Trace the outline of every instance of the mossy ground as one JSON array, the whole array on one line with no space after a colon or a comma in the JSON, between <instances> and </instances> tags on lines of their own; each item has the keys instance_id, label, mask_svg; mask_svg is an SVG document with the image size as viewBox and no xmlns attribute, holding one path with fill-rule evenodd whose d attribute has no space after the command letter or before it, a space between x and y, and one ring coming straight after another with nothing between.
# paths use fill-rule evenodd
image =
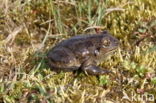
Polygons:
<instances>
[{"instance_id":1,"label":"mossy ground","mask_svg":"<svg viewBox=\"0 0 156 103\"><path fill-rule=\"evenodd\" d=\"M155 0L78 0L80 1L68 0L65 1L61 0L2 0L0 6L0 78L0 102L11 103L66 103L126 103L130 102L145 103L148 101L154 102L156 99L156 35L156 5ZM60 73L58 74L50 70L46 63L46 54L49 49L61 40L75 35L93 33L94 32L103 29L109 30L114 36L120 40L120 46L116 53L99 65L114 72L111 74L100 76L94 76L86 75L82 72L70 73ZM129 101L125 96L129 97Z\"/></svg>"}]
</instances>

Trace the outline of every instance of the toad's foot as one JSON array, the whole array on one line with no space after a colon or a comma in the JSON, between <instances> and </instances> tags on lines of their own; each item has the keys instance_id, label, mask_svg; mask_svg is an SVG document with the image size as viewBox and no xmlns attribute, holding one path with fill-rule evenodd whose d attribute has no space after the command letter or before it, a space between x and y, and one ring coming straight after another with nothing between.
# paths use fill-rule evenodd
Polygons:
<instances>
[{"instance_id":1,"label":"toad's foot","mask_svg":"<svg viewBox=\"0 0 156 103\"><path fill-rule=\"evenodd\" d=\"M105 70L103 70L98 67L94 65L89 65L87 66L83 66L82 69L85 73L92 75L101 75L111 73L111 71Z\"/></svg>"}]
</instances>

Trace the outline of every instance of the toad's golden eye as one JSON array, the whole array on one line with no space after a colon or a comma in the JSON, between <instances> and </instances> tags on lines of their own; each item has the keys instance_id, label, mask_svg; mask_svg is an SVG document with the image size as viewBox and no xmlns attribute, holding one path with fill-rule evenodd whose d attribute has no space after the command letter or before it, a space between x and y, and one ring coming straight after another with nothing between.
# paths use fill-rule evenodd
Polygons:
<instances>
[{"instance_id":1,"label":"toad's golden eye","mask_svg":"<svg viewBox=\"0 0 156 103\"><path fill-rule=\"evenodd\" d=\"M108 39L104 39L103 41L103 45L104 47L108 47L110 44L110 40Z\"/></svg>"}]
</instances>

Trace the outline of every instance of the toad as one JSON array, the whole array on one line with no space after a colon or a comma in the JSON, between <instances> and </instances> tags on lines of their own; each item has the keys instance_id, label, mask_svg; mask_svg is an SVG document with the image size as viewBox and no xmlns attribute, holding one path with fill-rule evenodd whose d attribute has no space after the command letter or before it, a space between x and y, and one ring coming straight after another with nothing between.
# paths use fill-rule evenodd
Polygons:
<instances>
[{"instance_id":1,"label":"toad","mask_svg":"<svg viewBox=\"0 0 156 103\"><path fill-rule=\"evenodd\" d=\"M107 31L103 31L102 33L96 34L80 35L72 37L66 40L64 40L59 43L49 51L47 55L48 61L48 63L51 69L57 72L64 71L66 72L73 71L80 69L86 73L88 74L95 75L100 75L109 73L110 71L102 69L97 65L101 62L111 53L115 50L116 50L120 42Z\"/></svg>"}]
</instances>

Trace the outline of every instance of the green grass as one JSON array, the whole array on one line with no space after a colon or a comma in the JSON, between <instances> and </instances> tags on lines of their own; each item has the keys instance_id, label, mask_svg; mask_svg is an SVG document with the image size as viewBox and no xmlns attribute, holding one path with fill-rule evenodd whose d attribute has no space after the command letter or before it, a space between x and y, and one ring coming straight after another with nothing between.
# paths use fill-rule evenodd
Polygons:
<instances>
[{"instance_id":1,"label":"green grass","mask_svg":"<svg viewBox=\"0 0 156 103\"><path fill-rule=\"evenodd\" d=\"M129 100L123 99L122 98L126 93L133 103L135 102L139 103L146 102L150 99L138 100L132 100L132 95L143 96L146 94L152 94L156 100L156 88L155 90L156 82L156 40L156 5L155 0L134 0L130 1L126 0L81 0L77 1L71 0L67 1L55 0L25 0L22 2L19 0L2 0L0 6L0 102L9 103L37 103L41 102L50 103L89 103L87 102L96 103L112 103L116 101L123 103ZM60 41L66 38L80 34L94 33L102 29L109 30L120 42L120 46L116 53L99 65L110 70L114 73L102 76L95 76L85 75L83 72L79 73L65 73L63 72L58 74L50 70L47 65L46 54L48 50Z\"/></svg>"}]
</instances>

